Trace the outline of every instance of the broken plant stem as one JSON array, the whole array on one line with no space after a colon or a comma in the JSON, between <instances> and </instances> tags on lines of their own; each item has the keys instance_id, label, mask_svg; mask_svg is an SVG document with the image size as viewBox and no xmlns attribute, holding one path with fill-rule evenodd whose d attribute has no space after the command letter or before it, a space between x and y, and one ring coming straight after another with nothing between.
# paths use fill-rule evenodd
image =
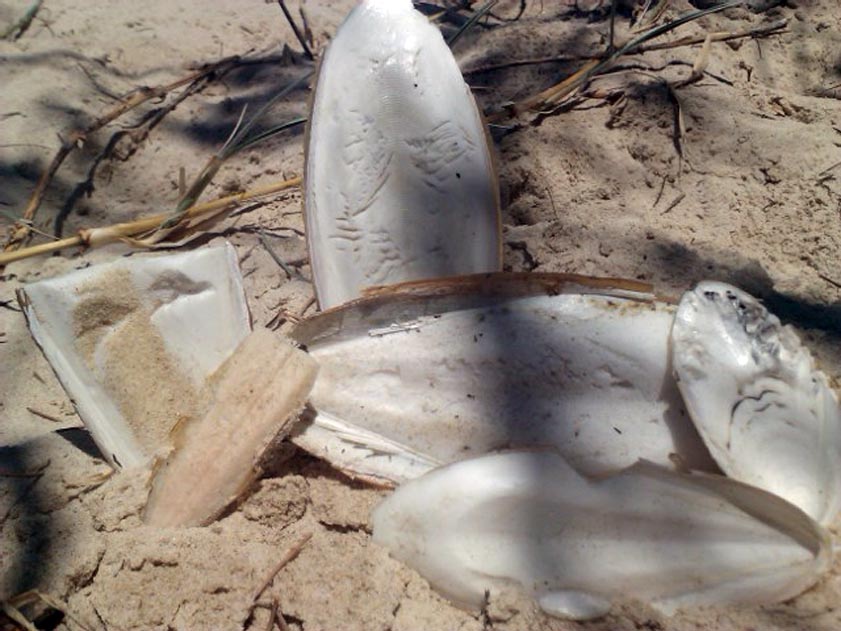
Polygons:
<instances>
[{"instance_id":1,"label":"broken plant stem","mask_svg":"<svg viewBox=\"0 0 841 631\"><path fill-rule=\"evenodd\" d=\"M22 17L3 32L0 39L13 40L19 39L28 29L38 12L44 0L34 0Z\"/></svg>"},{"instance_id":2,"label":"broken plant stem","mask_svg":"<svg viewBox=\"0 0 841 631\"><path fill-rule=\"evenodd\" d=\"M240 56L232 56L210 64L204 65L200 69L170 83L153 87L141 87L114 107L98 118L84 129L72 131L66 139L62 139L61 146L46 169L42 174L22 214L20 222L12 228L9 239L4 249L8 251L15 250L30 236L31 228L27 223L33 220L42 202L47 189L55 174L68 156L76 149L82 146L90 135L109 124L128 112L152 99L163 97L172 91L189 84L202 81L212 76L224 74L234 67L240 60Z\"/></svg>"},{"instance_id":3,"label":"broken plant stem","mask_svg":"<svg viewBox=\"0 0 841 631\"><path fill-rule=\"evenodd\" d=\"M286 19L290 25L295 35L302 47L305 55L310 61L314 60L314 56L306 40L285 4L284 0L278 0L278 3Z\"/></svg>"},{"instance_id":4,"label":"broken plant stem","mask_svg":"<svg viewBox=\"0 0 841 631\"><path fill-rule=\"evenodd\" d=\"M761 37L776 34L786 27L788 23L788 19L783 19L771 23L736 31L724 31L711 33L707 35L686 37L670 42L657 43L646 46L641 46L633 52L640 54L651 51L671 49L681 47L693 45L702 44L709 38L711 42L721 42L750 37Z\"/></svg>"},{"instance_id":5,"label":"broken plant stem","mask_svg":"<svg viewBox=\"0 0 841 631\"><path fill-rule=\"evenodd\" d=\"M82 230L75 236L18 250L0 253L0 266L19 260L50 253L69 247L95 247L127 239L158 228L171 217L171 213L161 213L137 220L105 227ZM302 177L295 177L274 184L217 199L213 201L193 206L183 213L182 219L191 219L209 216L222 211L239 203L283 191L301 185Z\"/></svg>"},{"instance_id":6,"label":"broken plant stem","mask_svg":"<svg viewBox=\"0 0 841 631\"><path fill-rule=\"evenodd\" d=\"M287 565L297 557L312 537L314 533L308 532L295 544L290 548L273 569L261 586L254 593L252 600L256 601L271 584L278 573Z\"/></svg>"},{"instance_id":7,"label":"broken plant stem","mask_svg":"<svg viewBox=\"0 0 841 631\"><path fill-rule=\"evenodd\" d=\"M618 59L624 55L636 52L648 41L704 16L743 4L743 0L730 0L706 9L684 13L671 22L652 28L628 41L614 50L608 50L600 57L587 62L577 71L559 83L534 96L509 106L504 110L488 117L489 122L496 122L507 116L515 116L525 112L550 108L587 82L595 75L607 69Z\"/></svg>"},{"instance_id":8,"label":"broken plant stem","mask_svg":"<svg viewBox=\"0 0 841 631\"><path fill-rule=\"evenodd\" d=\"M787 26L789 20L783 19L768 24L736 31L710 33L708 36L694 36L686 37L670 42L666 42L639 47L635 50L627 53L627 55L640 55L650 51L673 49L699 44L703 44L708 37L714 42L730 41L749 37L758 38L778 34ZM515 60L467 69L462 72L466 75L481 74L518 67L592 60L597 60L602 58L598 55L583 56L571 55L563 55Z\"/></svg>"}]
</instances>

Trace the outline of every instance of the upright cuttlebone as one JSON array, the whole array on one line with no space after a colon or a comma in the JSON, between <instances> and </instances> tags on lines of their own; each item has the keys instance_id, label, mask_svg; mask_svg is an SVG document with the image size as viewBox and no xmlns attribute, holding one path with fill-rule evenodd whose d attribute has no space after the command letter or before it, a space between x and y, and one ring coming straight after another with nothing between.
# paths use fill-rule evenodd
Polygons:
<instances>
[{"instance_id":1,"label":"upright cuttlebone","mask_svg":"<svg viewBox=\"0 0 841 631\"><path fill-rule=\"evenodd\" d=\"M676 315L673 332L673 360L681 391L696 426L718 464L731 477L767 490L797 505L821 524L829 524L841 508L841 410L823 372L816 370L811 356L790 327L786 327L753 297L731 286L716 282L703 282L684 295Z\"/></svg>"},{"instance_id":2,"label":"upright cuttlebone","mask_svg":"<svg viewBox=\"0 0 841 631\"><path fill-rule=\"evenodd\" d=\"M171 429L181 419L171 413L175 409L201 417L201 392L209 376L226 360L251 329L235 250L230 245L159 257L130 257L28 285L18 294L32 334L76 406L80 416L108 462L117 467L131 467L147 463L152 455L168 447Z\"/></svg>"},{"instance_id":3,"label":"upright cuttlebone","mask_svg":"<svg viewBox=\"0 0 841 631\"><path fill-rule=\"evenodd\" d=\"M793 597L813 584L830 567L831 547L827 533L796 507L769 493L720 476L678 474L644 462L606 479L590 480L580 475L557 454L527 452L489 455L440 468L402 486L373 512L373 538L422 574L438 590L456 603L477 608L483 604L486 592L493 594L513 585L533 595L548 614L584 620L605 614L615 600L643 599L667 614L685 606L770 603Z\"/></svg>"},{"instance_id":4,"label":"upright cuttlebone","mask_svg":"<svg viewBox=\"0 0 841 631\"><path fill-rule=\"evenodd\" d=\"M309 401L317 413L313 422L294 438L297 444L346 471L361 476L396 482L408 480L436 466L501 448L545 446L557 449L582 473L602 475L620 470L643 458L669 466L675 454L689 468L717 470L684 409L673 377L668 343L675 307L655 300L648 285L627 281L547 274L493 274L413 283L383 289L379 293L316 316L301 324L292 334L320 364L320 373Z\"/></svg>"},{"instance_id":5,"label":"upright cuttlebone","mask_svg":"<svg viewBox=\"0 0 841 631\"><path fill-rule=\"evenodd\" d=\"M365 287L412 280L500 270L502 262L498 192L484 121L451 53L438 30L406 0L363 0L347 17L326 52L318 75L307 138L305 185L305 219L316 294L321 308L328 308L358 297Z\"/></svg>"}]
</instances>

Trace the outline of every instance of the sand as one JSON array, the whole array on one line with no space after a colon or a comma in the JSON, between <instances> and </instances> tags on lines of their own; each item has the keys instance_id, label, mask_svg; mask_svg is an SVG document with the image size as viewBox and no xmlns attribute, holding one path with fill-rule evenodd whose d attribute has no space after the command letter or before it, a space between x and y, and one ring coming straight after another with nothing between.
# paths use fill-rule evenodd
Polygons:
<instances>
[{"instance_id":1,"label":"sand","mask_svg":"<svg viewBox=\"0 0 841 631\"><path fill-rule=\"evenodd\" d=\"M650 281L663 293L674 294L703 277L733 282L764 299L769 307L797 329L829 374L841 377L841 220L839 61L841 18L835 0L789 0L763 14L737 8L686 27L677 36L741 30L770 21L787 20L787 31L772 38L713 44L704 78L672 91L665 85L688 77L700 46L657 51L621 60L620 71L593 82L588 96L556 112L493 130L502 192L506 268L619 276ZM140 518L148 481L143 475L110 475L16 310L13 291L23 284L126 254L128 248L119 244L79 256L76 252L9 265L0 285L0 598L36 588L65 603L68 611L89 629L265 629L275 598L290 629L639 630L657 631L838 629L841 625L841 567L839 563L815 588L790 602L773 606L691 611L668 619L637 603L626 603L606 619L581 625L550 619L513 593L494 600L482 614L452 608L417 575L370 542L369 511L385 493L348 480L324 464L281 444L265 476L242 504L209 527L180 531L145 527ZM178 196L179 167L185 167L188 182L230 133L246 102L251 113L277 89L310 68L276 4L236 0L73 3L68 0L47 0L23 37L0 45L0 210L18 214L63 135L114 105L113 95L182 77L188 65L246 52L273 60L243 67L181 103L138 144L126 135L119 140L117 158L101 162L89 194L76 188L118 125L96 134L59 171L35 225L48 232L73 191L79 199L63 223L64 234L171 209ZM577 70L580 60L499 68L511 60L589 55L604 49L608 23L598 1L534 1L521 20L495 29L475 28L456 45L456 56L484 109L531 95ZM313 310L298 190L218 223L200 243L229 240L237 247L255 325L282 324ZM303 172L302 132L299 128L239 156L220 171L206 197L274 182ZM317 50L327 42L353 0L303 3ZM296 558L283 568L252 609L253 595L285 553L310 532L313 537ZM281 122L306 112L308 91L300 88L275 109L272 121ZM10 24L25 11L29 0L0 0L0 25ZM291 279L260 242L260 229L272 250L291 266ZM515 15L518 0L502 0L499 14ZM132 123L162 104L153 101L126 120ZM628 19L620 12L619 35L628 35ZM675 0L671 15L690 6L688 0ZM67 617L58 629L83 628ZM296 16L300 1L288 2Z\"/></svg>"},{"instance_id":2,"label":"sand","mask_svg":"<svg viewBox=\"0 0 841 631\"><path fill-rule=\"evenodd\" d=\"M162 337L150 320L154 307L142 307L130 275L126 270L115 270L81 288L82 299L73 311L75 341L80 353L108 396L113 400L144 452L149 455L167 453L172 445L170 436L174 426L199 417L203 411L200 397L190 379L179 370L177 364L167 351Z\"/></svg>"}]
</instances>

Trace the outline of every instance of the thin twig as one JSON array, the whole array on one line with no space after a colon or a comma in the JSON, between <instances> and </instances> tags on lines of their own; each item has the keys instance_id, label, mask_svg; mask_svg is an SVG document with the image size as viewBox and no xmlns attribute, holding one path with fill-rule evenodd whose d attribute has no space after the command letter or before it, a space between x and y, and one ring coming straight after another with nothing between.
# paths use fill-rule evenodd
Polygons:
<instances>
[{"instance_id":1,"label":"thin twig","mask_svg":"<svg viewBox=\"0 0 841 631\"><path fill-rule=\"evenodd\" d=\"M838 161L822 171L818 175L816 179L823 179L839 166L841 166L841 161Z\"/></svg>"},{"instance_id":2,"label":"thin twig","mask_svg":"<svg viewBox=\"0 0 841 631\"><path fill-rule=\"evenodd\" d=\"M451 49L459 39L484 16L489 13L492 8L497 4L499 0L489 0L472 15L469 20L462 25L449 39L447 43Z\"/></svg>"},{"instance_id":3,"label":"thin twig","mask_svg":"<svg viewBox=\"0 0 841 631\"><path fill-rule=\"evenodd\" d=\"M277 253L274 250L268 242L264 231L261 228L258 232L258 239L274 261L284 272L290 281L293 277L293 272Z\"/></svg>"},{"instance_id":4,"label":"thin twig","mask_svg":"<svg viewBox=\"0 0 841 631\"><path fill-rule=\"evenodd\" d=\"M314 60L314 56L308 45L306 39L299 29L296 23L287 8L284 0L278 0L279 5L299 42L302 46L304 53L309 60Z\"/></svg>"},{"instance_id":5,"label":"thin twig","mask_svg":"<svg viewBox=\"0 0 841 631\"><path fill-rule=\"evenodd\" d=\"M841 289L841 283L821 273L818 273L818 276L823 280L839 289Z\"/></svg>"},{"instance_id":6,"label":"thin twig","mask_svg":"<svg viewBox=\"0 0 841 631\"><path fill-rule=\"evenodd\" d=\"M578 62L600 59L602 55L563 55L523 59L471 68L463 71L463 75L480 74L524 66ZM722 42L745 38L756 38L779 34L787 26L788 20L784 19L769 24L736 31L712 33L710 37L712 42ZM641 55L650 51L673 49L705 43L707 36L691 36L672 41L646 46L641 46L635 50L627 52L626 55Z\"/></svg>"},{"instance_id":7,"label":"thin twig","mask_svg":"<svg viewBox=\"0 0 841 631\"><path fill-rule=\"evenodd\" d=\"M170 83L152 87L142 87L138 89L85 128L71 132L66 139L62 139L62 144L47 168L42 174L22 214L22 222L14 227L4 250L15 250L28 238L31 228L25 222L33 220L42 202L48 186L65 159L76 149L82 146L89 136L130 111L152 99L160 98L181 87L225 74L238 64L240 56L232 56L204 66L200 69Z\"/></svg>"},{"instance_id":8,"label":"thin twig","mask_svg":"<svg viewBox=\"0 0 841 631\"><path fill-rule=\"evenodd\" d=\"M34 415L53 422L58 423L64 423L65 421L57 417L30 407L26 407L27 411Z\"/></svg>"},{"instance_id":9,"label":"thin twig","mask_svg":"<svg viewBox=\"0 0 841 631\"><path fill-rule=\"evenodd\" d=\"M17 40L26 32L37 14L44 0L35 0L21 18L4 31L0 39L10 39Z\"/></svg>"},{"instance_id":10,"label":"thin twig","mask_svg":"<svg viewBox=\"0 0 841 631\"><path fill-rule=\"evenodd\" d=\"M609 36L607 52L612 53L615 49L615 23L618 0L611 0L611 6L609 20Z\"/></svg>"},{"instance_id":11,"label":"thin twig","mask_svg":"<svg viewBox=\"0 0 841 631\"><path fill-rule=\"evenodd\" d=\"M273 601L276 603L275 612L275 620L280 631L288 631L289 628L281 609L280 604L278 598Z\"/></svg>"},{"instance_id":12,"label":"thin twig","mask_svg":"<svg viewBox=\"0 0 841 631\"><path fill-rule=\"evenodd\" d=\"M254 592L252 601L257 601L262 594L270 585L278 573L289 563L297 557L312 537L314 533L310 532L305 534L302 538L287 551L265 580L258 589Z\"/></svg>"},{"instance_id":13,"label":"thin twig","mask_svg":"<svg viewBox=\"0 0 841 631\"><path fill-rule=\"evenodd\" d=\"M65 221L75 207L76 202L84 196L90 197L94 190L94 178L98 167L103 161L111 159L120 141L125 137L130 138L131 144L125 155L119 158L124 161L134 154L142 143L146 140L153 129L162 122L164 118L186 99L204 88L211 79L207 77L202 77L189 85L167 104L150 112L135 129L123 129L114 133L104 149L96 156L88 170L85 180L77 185L71 193L54 220L53 233L56 238L61 237Z\"/></svg>"},{"instance_id":14,"label":"thin twig","mask_svg":"<svg viewBox=\"0 0 841 631\"><path fill-rule=\"evenodd\" d=\"M685 193L681 193L675 197L661 214L664 215L670 212L686 197Z\"/></svg>"},{"instance_id":15,"label":"thin twig","mask_svg":"<svg viewBox=\"0 0 841 631\"><path fill-rule=\"evenodd\" d=\"M711 42L724 42L748 37L757 38L777 34L788 25L788 19L782 19L771 23L740 30L727 32L718 32L710 34ZM640 54L651 51L664 50L693 45L703 44L708 36L689 36L669 42L641 46L636 50L634 54Z\"/></svg>"},{"instance_id":16,"label":"thin twig","mask_svg":"<svg viewBox=\"0 0 841 631\"><path fill-rule=\"evenodd\" d=\"M663 176L660 187L659 188L658 193L652 206L652 209L656 207L659 203L662 197L667 179L667 176Z\"/></svg>"},{"instance_id":17,"label":"thin twig","mask_svg":"<svg viewBox=\"0 0 841 631\"><path fill-rule=\"evenodd\" d=\"M266 626L264 631L271 631L274 627L277 616L277 612L279 605L279 601L277 598L273 598L269 612L269 618Z\"/></svg>"},{"instance_id":18,"label":"thin twig","mask_svg":"<svg viewBox=\"0 0 841 631\"><path fill-rule=\"evenodd\" d=\"M744 0L728 0L707 9L688 12L665 24L652 28L633 38L612 52L607 52L598 59L594 59L586 63L577 71L559 83L546 89L534 96L509 106L494 115L487 117L491 122L495 122L506 116L517 115L526 111L540 110L554 105L585 84L595 75L605 70L623 55L633 53L648 41L704 16L743 4Z\"/></svg>"}]
</instances>

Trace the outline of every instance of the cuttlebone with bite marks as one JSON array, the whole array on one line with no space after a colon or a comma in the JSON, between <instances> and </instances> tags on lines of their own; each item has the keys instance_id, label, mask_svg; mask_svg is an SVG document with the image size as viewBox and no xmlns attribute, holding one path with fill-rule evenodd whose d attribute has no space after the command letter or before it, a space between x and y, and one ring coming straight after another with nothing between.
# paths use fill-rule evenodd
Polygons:
<instances>
[{"instance_id":1,"label":"cuttlebone with bite marks","mask_svg":"<svg viewBox=\"0 0 841 631\"><path fill-rule=\"evenodd\" d=\"M688 468L718 471L686 414L672 374L669 345L674 306L654 299L649 286L631 281L553 274L505 274L501 273L417 282L384 288L364 298L317 315L301 323L291 334L320 364L320 373L310 397L315 418L294 437L296 444L352 475L393 482L406 481L433 467L502 448L544 446L559 450L581 473L599 475L616 472L644 458L669 466L675 454Z\"/></svg>"},{"instance_id":2,"label":"cuttlebone with bite marks","mask_svg":"<svg viewBox=\"0 0 841 631\"><path fill-rule=\"evenodd\" d=\"M644 600L668 615L681 608L703 605L766 604L791 598L811 586L830 567L832 554L828 533L800 510L774 495L727 478L703 474L681 474L644 462L604 479L592 480L578 474L559 454L547 452L514 452L484 456L448 465L402 485L373 511L373 540L389 549L392 555L418 571L437 590L457 604L478 609L487 597L514 586L533 596L548 614L585 620L606 614L614 601Z\"/></svg>"},{"instance_id":3,"label":"cuttlebone with bite marks","mask_svg":"<svg viewBox=\"0 0 841 631\"><path fill-rule=\"evenodd\" d=\"M165 352L185 382L200 391L209 376L223 363L250 331L250 320L236 253L230 244L164 256L134 256L80 270L58 277L26 285L17 293L31 333L75 405L80 417L107 461L113 466L126 468L145 464L153 454L142 446L116 401L102 383L109 369L104 359L109 341L119 334L130 315L141 314L151 331L160 336ZM90 300L95 301L84 317L94 320L101 333L91 349L83 350L78 330L80 312ZM118 313L106 316L102 301L117 301ZM137 384L127 382L119 385L125 389L138 389ZM155 392L138 392L139 396L155 397Z\"/></svg>"},{"instance_id":4,"label":"cuttlebone with bite marks","mask_svg":"<svg viewBox=\"0 0 841 631\"><path fill-rule=\"evenodd\" d=\"M774 493L798 506L818 522L826 525L836 516L841 505L841 414L836 396L823 373L815 368L812 357L791 327L785 326L758 301L746 293L721 282L703 282L682 297L673 328L673 361L681 392L695 424L718 464L728 476Z\"/></svg>"},{"instance_id":5,"label":"cuttlebone with bite marks","mask_svg":"<svg viewBox=\"0 0 841 631\"><path fill-rule=\"evenodd\" d=\"M364 0L351 11L325 53L316 82L307 137L305 176L305 222L316 296L323 310L360 296L363 288L412 280L501 270L501 236L498 188L485 123L451 53L438 30L406 0Z\"/></svg>"}]
</instances>

